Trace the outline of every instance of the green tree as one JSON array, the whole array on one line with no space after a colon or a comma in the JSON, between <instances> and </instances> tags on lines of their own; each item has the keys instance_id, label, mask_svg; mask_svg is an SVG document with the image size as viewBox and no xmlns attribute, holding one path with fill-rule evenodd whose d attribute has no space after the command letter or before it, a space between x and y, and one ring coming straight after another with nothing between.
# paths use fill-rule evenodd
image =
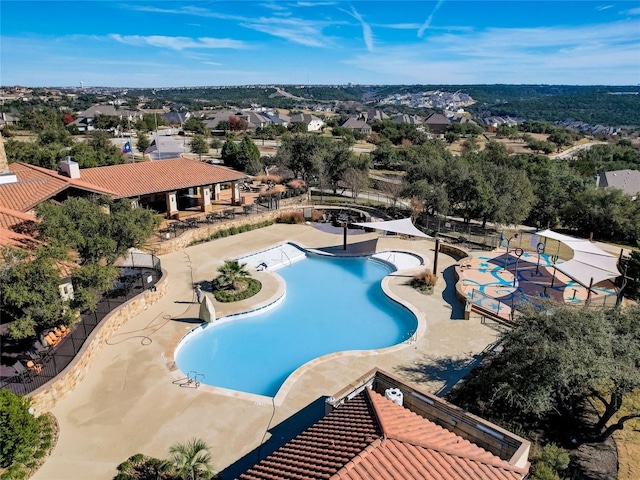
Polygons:
<instances>
[{"instance_id":1,"label":"green tree","mask_svg":"<svg viewBox=\"0 0 640 480\"><path fill-rule=\"evenodd\" d=\"M306 123L299 121L301 122L295 122L289 123L287 128L290 133L294 134L304 134L308 133L308 127Z\"/></svg>"},{"instance_id":2,"label":"green tree","mask_svg":"<svg viewBox=\"0 0 640 480\"><path fill-rule=\"evenodd\" d=\"M320 173L322 166L322 157L329 147L329 139L315 135L309 134L296 134L283 137L282 142L277 152L275 159L278 164L293 172L294 177L301 178L307 182L312 177Z\"/></svg>"},{"instance_id":3,"label":"green tree","mask_svg":"<svg viewBox=\"0 0 640 480\"><path fill-rule=\"evenodd\" d=\"M221 141L217 138L213 138L210 142L210 148L211 148L219 152L223 145Z\"/></svg>"},{"instance_id":4,"label":"green tree","mask_svg":"<svg viewBox=\"0 0 640 480\"><path fill-rule=\"evenodd\" d=\"M171 456L169 462L178 477L182 480L206 480L217 477L210 465L211 459L209 448L203 440L194 438L185 443L177 443L171 446L169 451Z\"/></svg>"},{"instance_id":5,"label":"green tree","mask_svg":"<svg viewBox=\"0 0 640 480\"><path fill-rule=\"evenodd\" d=\"M190 149L191 153L198 154L201 161L203 154L207 154L209 151L209 146L204 136L200 134L196 134L191 140L190 145Z\"/></svg>"},{"instance_id":6,"label":"green tree","mask_svg":"<svg viewBox=\"0 0 640 480\"><path fill-rule=\"evenodd\" d=\"M45 202L37 206L36 211L39 220L38 229L41 236L51 244L76 250L83 262L112 264L118 258L126 253L128 248L140 246L153 232L160 220L153 212L139 208L132 208L131 200L125 199L113 200L103 197L93 197L89 198L71 198L59 204Z\"/></svg>"},{"instance_id":7,"label":"green tree","mask_svg":"<svg viewBox=\"0 0 640 480\"><path fill-rule=\"evenodd\" d=\"M183 129L192 133L200 135L207 135L207 130L204 122L201 118L191 117L185 121L183 125Z\"/></svg>"},{"instance_id":8,"label":"green tree","mask_svg":"<svg viewBox=\"0 0 640 480\"><path fill-rule=\"evenodd\" d=\"M148 136L142 131L138 129L137 134L137 140L136 147L138 151L140 151L143 155L146 150L150 145L150 141Z\"/></svg>"},{"instance_id":9,"label":"green tree","mask_svg":"<svg viewBox=\"0 0 640 480\"><path fill-rule=\"evenodd\" d=\"M30 398L16 395L8 389L4 388L0 390L0 467L7 468L15 462L27 461L39 444L40 427L36 418L29 412L30 404Z\"/></svg>"},{"instance_id":10,"label":"green tree","mask_svg":"<svg viewBox=\"0 0 640 480\"><path fill-rule=\"evenodd\" d=\"M222 147L221 154L221 158L226 165L233 168L238 168L239 162L240 147L238 145L233 139L232 137L228 137Z\"/></svg>"},{"instance_id":11,"label":"green tree","mask_svg":"<svg viewBox=\"0 0 640 480\"><path fill-rule=\"evenodd\" d=\"M512 417L525 416L539 417L556 413L577 422L585 419L576 415L577 407L590 398L599 400L605 408L593 430L595 439L603 440L622 427L631 419L640 417L640 412L634 411L610 425L610 420L619 411L627 395L640 389L640 308L636 306L624 309L600 308L583 308L557 303L548 303L541 308L523 305L522 313L513 329L503 333L501 337L501 350L491 354L486 365L462 387L452 394L453 400L476 410L481 404L485 414L497 415L508 411Z\"/></svg>"},{"instance_id":12,"label":"green tree","mask_svg":"<svg viewBox=\"0 0 640 480\"><path fill-rule=\"evenodd\" d=\"M239 146L238 167L245 171L251 175L256 175L262 172L263 167L260 158L260 152L258 148L248 135L245 135L242 140Z\"/></svg>"},{"instance_id":13,"label":"green tree","mask_svg":"<svg viewBox=\"0 0 640 480\"><path fill-rule=\"evenodd\" d=\"M572 201L565 204L560 212L560 216L565 227L576 230L580 236L589 237L592 233L595 238L603 240L612 240L633 244L640 239L640 206L628 195L617 189L597 189L592 187L580 194L575 196Z\"/></svg>"},{"instance_id":14,"label":"green tree","mask_svg":"<svg viewBox=\"0 0 640 480\"><path fill-rule=\"evenodd\" d=\"M30 259L24 251L8 250L4 252L5 262L0 270L0 308L2 312L3 320L9 322L8 333L11 338L18 340L33 338L41 331L47 328L62 324L68 325L71 321L71 312L66 301L60 296L59 288L60 280L60 271L55 259L61 255L52 255L50 251L51 247L43 246L35 250Z\"/></svg>"}]
</instances>

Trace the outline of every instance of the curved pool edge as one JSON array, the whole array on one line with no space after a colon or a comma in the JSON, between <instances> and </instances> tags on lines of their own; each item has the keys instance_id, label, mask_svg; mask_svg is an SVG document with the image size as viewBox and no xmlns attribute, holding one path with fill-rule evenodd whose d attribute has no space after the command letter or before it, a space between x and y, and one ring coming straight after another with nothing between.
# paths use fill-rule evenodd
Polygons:
<instances>
[{"instance_id":1,"label":"curved pool edge","mask_svg":"<svg viewBox=\"0 0 640 480\"><path fill-rule=\"evenodd\" d=\"M372 255L344 255L350 257L372 257L377 254L383 254L391 252L410 255L421 260L421 265L417 267L398 269L396 264L387 260L374 257L374 261L390 265L395 269L384 277L381 281L381 289L388 298L409 311L415 316L417 324L416 330L410 338L397 344L378 349L366 350L350 350L331 353L311 360L295 369L286 379L273 397L246 392L205 384L201 384L199 388L206 392L249 401L257 404L281 406L298 379L320 364L337 358L350 357L362 357L386 354L401 350L408 347L423 336L427 330L427 323L425 315L415 305L395 294L391 291L390 284L397 273L424 268L427 261L422 254L408 250L393 249L380 251ZM225 322L237 320L261 313L267 309L274 308L286 296L286 283L282 277L273 270L266 270L279 284L278 292L255 308L222 317L214 322ZM165 352L166 365L175 379L185 378L185 374L180 370L175 362L175 355L181 342L193 333L212 324L200 324L184 334L174 343L171 352ZM302 250L306 253L323 256L343 257L342 256L307 248L292 241L285 241L266 250L270 250L284 244L290 244Z\"/></svg>"}]
</instances>

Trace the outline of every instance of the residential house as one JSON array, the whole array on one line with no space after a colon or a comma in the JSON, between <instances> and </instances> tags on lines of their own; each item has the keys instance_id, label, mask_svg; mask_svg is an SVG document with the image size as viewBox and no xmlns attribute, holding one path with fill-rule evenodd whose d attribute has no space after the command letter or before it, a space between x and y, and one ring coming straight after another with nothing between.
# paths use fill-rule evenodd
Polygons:
<instances>
[{"instance_id":1,"label":"residential house","mask_svg":"<svg viewBox=\"0 0 640 480\"><path fill-rule=\"evenodd\" d=\"M451 123L449 119L443 115L438 113L433 113L424 120L424 124L428 129L429 132L436 135L440 135L444 134Z\"/></svg>"},{"instance_id":2,"label":"residential house","mask_svg":"<svg viewBox=\"0 0 640 480\"><path fill-rule=\"evenodd\" d=\"M185 121L189 119L192 115L188 112L182 112L173 111L167 112L161 115L166 125L183 125Z\"/></svg>"},{"instance_id":3,"label":"residential house","mask_svg":"<svg viewBox=\"0 0 640 480\"><path fill-rule=\"evenodd\" d=\"M0 128L3 128L5 126L17 126L19 121L18 117L12 114L4 112L0 113Z\"/></svg>"},{"instance_id":4,"label":"residential house","mask_svg":"<svg viewBox=\"0 0 640 480\"><path fill-rule=\"evenodd\" d=\"M77 126L80 132L89 132L95 130L94 123L96 116L113 116L117 117L121 120L129 120L131 123L143 118L143 113L133 111L116 109L113 105L95 105L78 114L77 119L72 123Z\"/></svg>"},{"instance_id":5,"label":"residential house","mask_svg":"<svg viewBox=\"0 0 640 480\"><path fill-rule=\"evenodd\" d=\"M371 108L365 113L365 117L367 121L381 120L388 120L390 117L383 111L379 109Z\"/></svg>"},{"instance_id":6,"label":"residential house","mask_svg":"<svg viewBox=\"0 0 640 480\"><path fill-rule=\"evenodd\" d=\"M348 129L352 131L357 131L367 135L371 133L371 127L367 123L366 119L361 116L359 117L350 117L343 123L342 127Z\"/></svg>"},{"instance_id":7,"label":"residential house","mask_svg":"<svg viewBox=\"0 0 640 480\"><path fill-rule=\"evenodd\" d=\"M627 169L625 170L610 171L600 173L595 176L596 184L596 188L616 188L631 196L635 199L640 192L640 171Z\"/></svg>"},{"instance_id":8,"label":"residential house","mask_svg":"<svg viewBox=\"0 0 640 480\"><path fill-rule=\"evenodd\" d=\"M391 117L391 121L397 124L401 124L404 123L416 126L417 127L421 127L423 124L423 118L417 115L399 114Z\"/></svg>"},{"instance_id":9,"label":"residential house","mask_svg":"<svg viewBox=\"0 0 640 480\"><path fill-rule=\"evenodd\" d=\"M385 372L373 370L336 395L327 399L325 416L239 476L239 480L258 480L294 478L301 480L310 480L320 478L358 480L370 479L391 480L444 479L449 480L522 480L528 475L530 466L528 459L530 442L492 423L471 414L435 396L408 386Z\"/></svg>"},{"instance_id":10,"label":"residential house","mask_svg":"<svg viewBox=\"0 0 640 480\"><path fill-rule=\"evenodd\" d=\"M325 123L321 119L311 114L303 113L291 115L289 123L301 122L307 124L307 131L311 132L314 131L320 131Z\"/></svg>"}]
</instances>

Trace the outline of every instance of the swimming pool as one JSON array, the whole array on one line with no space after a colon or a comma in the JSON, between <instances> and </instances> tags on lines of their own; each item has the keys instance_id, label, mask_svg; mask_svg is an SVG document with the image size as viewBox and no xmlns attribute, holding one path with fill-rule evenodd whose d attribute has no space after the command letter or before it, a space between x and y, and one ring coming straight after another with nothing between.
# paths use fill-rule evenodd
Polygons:
<instances>
[{"instance_id":1,"label":"swimming pool","mask_svg":"<svg viewBox=\"0 0 640 480\"><path fill-rule=\"evenodd\" d=\"M180 342L175 352L175 362L183 373L194 371L204 374L203 384L260 395L273 397L285 381L297 368L318 357L341 351L370 350L393 346L410 338L417 329L417 318L410 311L387 297L382 291L381 280L394 269L386 263L366 258L339 258L310 255L304 259L277 271L286 282L286 295L276 306L256 315L229 321L222 319L195 329Z\"/></svg>"}]
</instances>

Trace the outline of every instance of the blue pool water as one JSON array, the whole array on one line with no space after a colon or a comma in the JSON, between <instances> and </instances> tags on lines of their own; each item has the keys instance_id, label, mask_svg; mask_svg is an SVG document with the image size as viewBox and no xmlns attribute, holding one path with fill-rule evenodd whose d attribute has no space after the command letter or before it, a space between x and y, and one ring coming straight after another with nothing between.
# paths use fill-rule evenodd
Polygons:
<instances>
[{"instance_id":1,"label":"blue pool water","mask_svg":"<svg viewBox=\"0 0 640 480\"><path fill-rule=\"evenodd\" d=\"M381 280L392 271L389 266L363 258L327 258L311 256L277 271L286 281L286 295L284 301L274 308L258 315L206 326L187 336L178 346L175 356L176 363L183 373L194 371L205 374L203 383L214 386L273 397L289 375L299 367L315 358L339 351L376 349L395 345L411 337L417 328L417 320L410 311L389 299L381 290Z\"/></svg>"}]
</instances>

